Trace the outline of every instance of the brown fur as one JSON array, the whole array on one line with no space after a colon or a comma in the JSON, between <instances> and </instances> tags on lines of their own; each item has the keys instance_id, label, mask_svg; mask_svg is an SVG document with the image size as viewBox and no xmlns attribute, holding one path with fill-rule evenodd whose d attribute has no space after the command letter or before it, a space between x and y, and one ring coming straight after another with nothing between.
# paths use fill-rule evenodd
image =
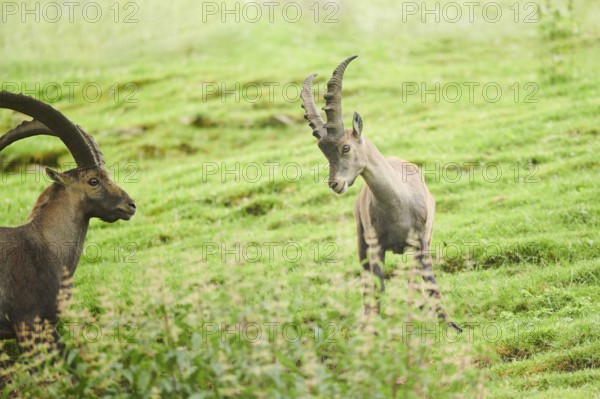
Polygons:
<instances>
[{"instance_id":1,"label":"brown fur","mask_svg":"<svg viewBox=\"0 0 600 399\"><path fill-rule=\"evenodd\" d=\"M26 223L22 226L11 228L0 228L0 339L17 338L21 350L26 350L34 343L46 342L52 345L58 344L58 336L54 327L58 320L59 310L58 298L60 289L73 275L81 256L89 224L90 218L98 218L111 223L121 219L128 220L135 214L135 204L126 192L112 182L105 167L100 166L83 170L78 169L59 174L47 168L47 174L55 182L40 195ZM93 186L94 178L98 185Z\"/></svg>"}]
</instances>

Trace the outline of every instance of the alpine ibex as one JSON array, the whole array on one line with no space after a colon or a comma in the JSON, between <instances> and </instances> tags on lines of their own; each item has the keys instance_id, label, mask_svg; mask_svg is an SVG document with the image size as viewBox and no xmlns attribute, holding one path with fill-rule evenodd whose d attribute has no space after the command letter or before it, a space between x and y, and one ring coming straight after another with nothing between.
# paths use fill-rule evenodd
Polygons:
<instances>
[{"instance_id":1,"label":"alpine ibex","mask_svg":"<svg viewBox=\"0 0 600 399\"><path fill-rule=\"evenodd\" d=\"M304 80L301 94L302 106L305 110L305 118L313 130L313 134L318 140L318 145L329 162L329 187L338 194L344 194L360 174L366 183L355 204L354 211L357 227L359 259L364 268L370 270L380 279L380 291L384 291L384 275L380 266L384 264L386 250L401 255L408 247L409 236L417 238L417 259L422 269L423 278L428 285L427 289L430 296L441 299L441 295L432 270L432 257L430 252L435 206L434 200L415 165L394 157L385 158L371 142L363 136L363 122L359 113L354 112L352 124L352 128L344 129L341 103L342 97L342 82L345 69L357 56L352 56L341 63L335 70L327 85L327 92L324 96L326 104L323 108L326 114L327 122L323 120L316 106L312 90L312 82L316 74L311 74ZM460 331L456 323L450 322L447 312L441 307L437 307L438 316ZM368 255L368 235L372 235L377 244L371 246L377 251L372 260Z\"/></svg>"},{"instance_id":2,"label":"alpine ibex","mask_svg":"<svg viewBox=\"0 0 600 399\"><path fill-rule=\"evenodd\" d=\"M21 351L29 350L32 343L46 342L52 347L60 346L55 328L59 311L58 297L61 284L68 283L75 271L82 253L90 219L97 218L110 223L120 220L128 220L136 213L136 205L126 192L112 181L105 166L102 154L93 138L52 107L30 97L0 91L0 107L14 110L35 118L22 124L0 137L0 151L16 141L38 135L48 135L60 138L69 150L78 168L61 173L45 167L45 173L54 182L39 197L26 223L20 227L0 228L0 340L16 338Z\"/></svg>"}]
</instances>

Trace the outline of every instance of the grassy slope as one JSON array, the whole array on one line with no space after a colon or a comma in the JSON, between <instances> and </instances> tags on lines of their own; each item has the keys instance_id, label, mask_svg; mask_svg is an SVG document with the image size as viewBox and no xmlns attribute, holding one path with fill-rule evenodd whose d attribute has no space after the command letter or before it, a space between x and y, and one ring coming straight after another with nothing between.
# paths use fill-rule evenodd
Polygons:
<instances>
[{"instance_id":1,"label":"grassy slope","mask_svg":"<svg viewBox=\"0 0 600 399\"><path fill-rule=\"evenodd\" d=\"M28 33L0 26L6 56L0 62L5 80L17 82L94 81L106 89L115 82L139 84L138 104L116 104L106 97L97 103L61 101L57 106L96 136L109 162L136 162L138 183L122 183L139 204L140 212L133 221L109 226L94 221L88 239L103 249L100 263L84 259L77 274L73 308L97 310L98 287L110 287L126 308L129 294L150 295L137 282L162 279L176 296L193 277L218 284L225 290L255 293L258 298L268 297L273 283L284 288L282 301L295 304L271 315L278 320L308 318L321 313L319 297L331 295L329 286L358 278L352 205L359 186L340 198L312 177L311 165L324 161L301 118L299 103L276 92L275 100L253 103L231 97L203 99L202 82L250 83L255 82L300 82L309 72L318 71L320 88L336 63L349 54L361 54L346 73L344 110L359 109L365 121L365 133L385 153L420 163L426 170L453 173L447 163L474 164L472 182L466 169L457 183L433 171L427 180L438 204L434 239L437 249L477 242L474 254L455 256L447 249L436 273L457 321L480 324L474 330L477 363L486 370L490 397L579 397L599 395L599 273L598 132L599 94L597 28L590 23L599 12L586 2L577 3L578 34L566 40L574 79L551 83L553 62L543 24L515 24L508 18L497 24L398 23L399 13L384 11L395 7L382 0L367 9L357 4L342 7L338 24L295 23L221 24L216 19L202 25L199 6L177 2L175 8L141 3L140 24L34 25ZM246 243L299 242L307 255L309 246L330 241L337 246L334 266L314 261L311 255L294 264L280 257L250 264L203 254L203 242ZM474 102L420 101L417 96L401 101L403 82L498 82L506 93L498 103L486 103L478 90ZM298 163L305 168L300 182L285 181L278 167L273 181L241 182L201 174L207 163ZM2 190L0 217L4 226L20 224L44 184L10 175ZM33 140L4 151L5 160L63 150L52 140ZM539 84L538 103L515 103L508 87L515 82ZM137 264L115 262L111 245L135 243ZM514 163L524 166L531 162L537 166L536 182L514 182ZM483 180L481 164L498 162L504 175L497 183ZM500 340L482 340L482 327L492 323L503 330ZM351 292L344 301L354 314L360 311L360 294ZM271 115L288 115L297 122L288 127L271 123ZM515 325L522 327L533 322L524 335L514 338ZM11 126L9 113L0 114L3 131ZM182 121L198 117L206 127L190 126ZM178 24L162 22L161 15L177 18ZM402 291L402 280L389 289ZM238 286L246 280L249 291ZM120 41L105 39L118 34Z\"/></svg>"}]
</instances>

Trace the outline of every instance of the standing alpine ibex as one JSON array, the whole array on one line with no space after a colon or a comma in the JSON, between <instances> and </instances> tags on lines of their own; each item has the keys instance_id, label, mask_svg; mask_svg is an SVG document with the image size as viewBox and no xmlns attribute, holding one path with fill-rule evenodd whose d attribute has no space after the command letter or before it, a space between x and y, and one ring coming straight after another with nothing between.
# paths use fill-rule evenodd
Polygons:
<instances>
[{"instance_id":1,"label":"standing alpine ibex","mask_svg":"<svg viewBox=\"0 0 600 399\"><path fill-rule=\"evenodd\" d=\"M344 72L349 63L358 56L353 56L342 62L335 70L327 85L327 92L324 96L326 104L323 108L326 114L327 122L323 121L316 106L312 91L312 82L316 74L311 74L304 80L301 95L305 116L317 139L319 147L329 162L329 187L338 194L344 194L360 174L366 183L355 204L354 211L357 226L359 259L364 268L370 270L379 278L381 291L384 291L384 276L379 264L383 265L386 250L401 255L408 246L409 235L417 237L417 259L422 268L423 279L428 283L428 292L430 296L441 299L441 295L432 270L432 259L430 251L435 205L434 201L415 165L394 157L386 159L371 142L364 137L362 117L354 111L352 129L344 129L341 104L342 83ZM439 317L461 332L457 325L449 320L448 313L439 305L436 310ZM376 250L375 259L368 257L368 240L370 234L377 243L371 247Z\"/></svg>"},{"instance_id":2,"label":"standing alpine ibex","mask_svg":"<svg viewBox=\"0 0 600 399\"><path fill-rule=\"evenodd\" d=\"M10 228L0 228L0 340L16 338L21 352L29 350L31 345L44 342L53 347L60 346L55 328L59 313L58 295L62 284L69 284L80 259L90 219L97 218L110 223L120 220L128 220L136 213L136 205L126 192L112 181L105 166L102 154L93 138L51 106L26 96L0 91L0 107L15 110L35 119L24 123L0 137L0 151L15 141L38 135L48 135L60 138L69 150L78 168L61 173L45 167L45 172L54 183L40 195L26 223L20 227Z\"/></svg>"}]
</instances>

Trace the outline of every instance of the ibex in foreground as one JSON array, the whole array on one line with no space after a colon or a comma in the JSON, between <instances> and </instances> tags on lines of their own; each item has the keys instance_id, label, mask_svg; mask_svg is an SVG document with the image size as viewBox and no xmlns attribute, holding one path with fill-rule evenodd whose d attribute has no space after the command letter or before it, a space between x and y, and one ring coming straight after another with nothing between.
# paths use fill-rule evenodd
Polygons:
<instances>
[{"instance_id":1,"label":"ibex in foreground","mask_svg":"<svg viewBox=\"0 0 600 399\"><path fill-rule=\"evenodd\" d=\"M45 172L54 183L40 195L26 223L20 227L10 228L0 228L0 340L16 338L21 352L29 350L32 343L46 342L52 347L60 346L55 328L59 312L58 296L61 285L71 280L81 256L90 219L97 218L110 223L120 220L128 220L136 213L136 205L126 192L112 181L104 164L103 156L93 138L52 107L29 97L0 91L0 108L8 108L30 116L35 120L23 123L0 138L0 151L15 141L38 135L48 135L60 138L72 154L77 165L76 169L61 173L46 168Z\"/></svg>"},{"instance_id":2,"label":"ibex in foreground","mask_svg":"<svg viewBox=\"0 0 600 399\"><path fill-rule=\"evenodd\" d=\"M434 201L415 165L394 157L386 159L371 142L364 137L362 117L355 111L351 129L344 128L341 104L342 83L344 72L349 63L358 56L353 56L342 62L335 70L327 85L327 92L324 96L326 104L323 108L328 122L324 122L316 106L311 87L315 74L311 74L304 80L301 96L306 119L313 130L313 134L318 140L318 145L329 162L329 187L338 194L344 194L360 174L366 183L355 204L354 211L357 226L359 259L364 268L370 270L379 278L381 291L384 291L384 276L378 261L383 265L386 251L403 254L408 245L409 236L416 236L418 243L417 259L422 268L423 279L428 283L428 291L430 296L441 299L441 295L432 270L432 259L430 251L435 205ZM377 241L375 259L368 258L367 234L372 234ZM457 330L462 331L456 324L450 321L447 313L441 306L436 309L440 318L448 322Z\"/></svg>"}]
</instances>

